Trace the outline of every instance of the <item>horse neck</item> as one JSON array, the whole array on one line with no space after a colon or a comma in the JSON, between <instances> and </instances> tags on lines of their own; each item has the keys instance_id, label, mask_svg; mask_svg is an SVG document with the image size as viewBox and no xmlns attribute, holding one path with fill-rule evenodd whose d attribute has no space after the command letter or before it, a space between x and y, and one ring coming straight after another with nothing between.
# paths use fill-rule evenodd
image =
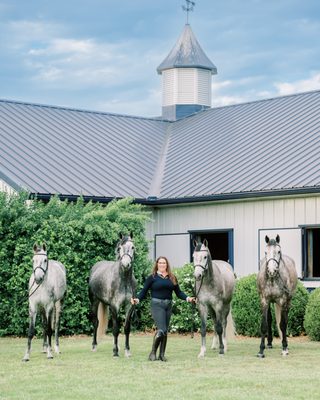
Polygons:
<instances>
[{"instance_id":1,"label":"horse neck","mask_svg":"<svg viewBox=\"0 0 320 400\"><path fill-rule=\"evenodd\" d=\"M212 282L214 278L213 267L212 259L210 253L208 253L208 266L207 271L209 272L205 275L207 275L207 280L210 282Z\"/></svg>"}]
</instances>

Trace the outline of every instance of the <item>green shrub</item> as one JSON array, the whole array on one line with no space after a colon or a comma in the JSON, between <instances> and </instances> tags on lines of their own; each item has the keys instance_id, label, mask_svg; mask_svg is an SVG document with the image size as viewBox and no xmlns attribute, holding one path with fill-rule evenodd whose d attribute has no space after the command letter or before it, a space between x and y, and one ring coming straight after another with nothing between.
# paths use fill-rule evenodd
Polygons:
<instances>
[{"instance_id":1,"label":"green shrub","mask_svg":"<svg viewBox=\"0 0 320 400\"><path fill-rule=\"evenodd\" d=\"M171 332L178 332L180 333L189 332L193 330L196 331L200 328L200 318L197 310L195 306L179 299L173 294L173 313L171 318L170 329ZM192 264L187 264L181 268L175 269L174 273L177 278L179 285L180 289L184 292L189 296L194 296L194 279L193 275L194 269Z\"/></svg>"},{"instance_id":2,"label":"green shrub","mask_svg":"<svg viewBox=\"0 0 320 400\"><path fill-rule=\"evenodd\" d=\"M237 333L242 335L251 336L260 336L261 316L261 308L259 295L256 284L257 274L252 274L237 281L232 303L232 311ZM287 335L294 336L300 335L304 332L303 325L304 316L307 302L308 302L308 291L304 288L303 284L299 281L294 295L291 304L288 317ZM271 308L273 324L272 323L273 334L278 337L275 318L274 307L272 304Z\"/></svg>"},{"instance_id":3,"label":"green shrub","mask_svg":"<svg viewBox=\"0 0 320 400\"><path fill-rule=\"evenodd\" d=\"M317 288L310 294L308 304L307 302L304 324L305 330L310 339L316 341L320 341L320 288Z\"/></svg>"},{"instance_id":4,"label":"green shrub","mask_svg":"<svg viewBox=\"0 0 320 400\"><path fill-rule=\"evenodd\" d=\"M125 199L111 202L107 205L89 203L85 204L81 198L75 203L62 202L57 198L53 197L47 205L39 201L26 202L28 195L24 192L12 197L0 192L0 336L7 335L26 335L28 327L28 283L32 270L33 243L46 241L48 248L48 257L63 262L67 271L67 281L68 289L61 320L61 334L67 335L85 333L90 333L92 329L87 317L89 312L88 287L88 280L90 269L96 262L104 259L109 260L115 260L115 249L120 232L124 233L133 232L136 250L134 264L134 273L140 286L146 271L151 266L148 257L148 244L145 237L145 224L149 217L149 213L141 205L133 204L131 199Z\"/></svg>"},{"instance_id":5,"label":"green shrub","mask_svg":"<svg viewBox=\"0 0 320 400\"><path fill-rule=\"evenodd\" d=\"M309 297L309 294L307 290L299 280L298 284L294 295L291 302L291 306L289 312L288 318L287 335L290 336L297 336L301 335L304 331L304 327L303 325L305 312Z\"/></svg>"},{"instance_id":6,"label":"green shrub","mask_svg":"<svg viewBox=\"0 0 320 400\"><path fill-rule=\"evenodd\" d=\"M232 313L237 334L248 336L260 336L261 314L260 301L256 283L257 278L257 274L252 274L237 280L232 302Z\"/></svg>"}]
</instances>

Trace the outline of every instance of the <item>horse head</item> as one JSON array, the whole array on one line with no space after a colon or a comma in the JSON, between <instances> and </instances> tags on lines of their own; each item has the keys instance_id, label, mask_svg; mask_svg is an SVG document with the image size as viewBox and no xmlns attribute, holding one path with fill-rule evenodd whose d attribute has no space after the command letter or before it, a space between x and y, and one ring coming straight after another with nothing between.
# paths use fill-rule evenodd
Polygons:
<instances>
[{"instance_id":1,"label":"horse head","mask_svg":"<svg viewBox=\"0 0 320 400\"><path fill-rule=\"evenodd\" d=\"M198 280L202 279L204 275L208 269L209 264L209 260L211 260L210 252L208 247L208 243L206 239L201 244L200 240L198 243L195 239L194 242L194 246L195 248L193 253L194 275L195 279Z\"/></svg>"},{"instance_id":2,"label":"horse head","mask_svg":"<svg viewBox=\"0 0 320 400\"><path fill-rule=\"evenodd\" d=\"M47 249L46 245L44 242L40 247L39 245L35 243L33 247L34 254L33 259L33 270L34 278L37 284L41 284L46 274L48 266L48 262Z\"/></svg>"},{"instance_id":3,"label":"horse head","mask_svg":"<svg viewBox=\"0 0 320 400\"><path fill-rule=\"evenodd\" d=\"M131 267L132 262L134 257L134 250L135 252L134 244L132 239L134 234L130 233L129 235L124 235L120 234L120 240L117 246L117 250L118 258L122 267L123 267L125 271L129 270Z\"/></svg>"},{"instance_id":4,"label":"horse head","mask_svg":"<svg viewBox=\"0 0 320 400\"><path fill-rule=\"evenodd\" d=\"M271 239L270 240L268 236L265 237L266 247L265 254L266 262L267 274L270 278L274 278L279 272L279 268L281 257L281 248L279 244L280 242L280 238L278 234L275 239Z\"/></svg>"}]
</instances>

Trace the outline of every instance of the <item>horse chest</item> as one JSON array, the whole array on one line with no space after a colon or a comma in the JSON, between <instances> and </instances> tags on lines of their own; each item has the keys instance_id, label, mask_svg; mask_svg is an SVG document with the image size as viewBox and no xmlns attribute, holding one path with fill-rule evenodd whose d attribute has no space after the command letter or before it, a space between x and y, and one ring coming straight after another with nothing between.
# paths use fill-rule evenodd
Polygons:
<instances>
[{"instance_id":1,"label":"horse chest","mask_svg":"<svg viewBox=\"0 0 320 400\"><path fill-rule=\"evenodd\" d=\"M266 285L265 292L265 296L272 300L276 300L278 298L282 296L282 292L279 286L276 282L270 282Z\"/></svg>"}]
</instances>

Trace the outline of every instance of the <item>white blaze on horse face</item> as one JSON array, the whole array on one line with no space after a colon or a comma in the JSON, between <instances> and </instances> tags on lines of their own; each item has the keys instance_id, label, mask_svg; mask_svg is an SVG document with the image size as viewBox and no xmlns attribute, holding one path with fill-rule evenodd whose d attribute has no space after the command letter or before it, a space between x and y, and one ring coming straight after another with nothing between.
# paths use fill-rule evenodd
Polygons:
<instances>
[{"instance_id":1,"label":"white blaze on horse face","mask_svg":"<svg viewBox=\"0 0 320 400\"><path fill-rule=\"evenodd\" d=\"M194 271L194 276L196 280L200 280L202 277L207 267L208 259L208 253L206 247L202 244L200 251L195 251L193 255Z\"/></svg>"},{"instance_id":2,"label":"white blaze on horse face","mask_svg":"<svg viewBox=\"0 0 320 400\"><path fill-rule=\"evenodd\" d=\"M48 259L46 254L35 254L33 258L33 265L34 277L37 284L41 283L45 275L47 268Z\"/></svg>"},{"instance_id":3,"label":"white blaze on horse face","mask_svg":"<svg viewBox=\"0 0 320 400\"><path fill-rule=\"evenodd\" d=\"M267 272L270 277L274 277L278 272L279 270L279 266L281 255L281 249L279 245L275 245L271 244L273 245L267 245L265 254L267 263Z\"/></svg>"},{"instance_id":4,"label":"white blaze on horse face","mask_svg":"<svg viewBox=\"0 0 320 400\"><path fill-rule=\"evenodd\" d=\"M130 269L134 254L134 245L132 241L131 240L127 240L124 244L120 246L119 253L121 264L125 269Z\"/></svg>"}]
</instances>

